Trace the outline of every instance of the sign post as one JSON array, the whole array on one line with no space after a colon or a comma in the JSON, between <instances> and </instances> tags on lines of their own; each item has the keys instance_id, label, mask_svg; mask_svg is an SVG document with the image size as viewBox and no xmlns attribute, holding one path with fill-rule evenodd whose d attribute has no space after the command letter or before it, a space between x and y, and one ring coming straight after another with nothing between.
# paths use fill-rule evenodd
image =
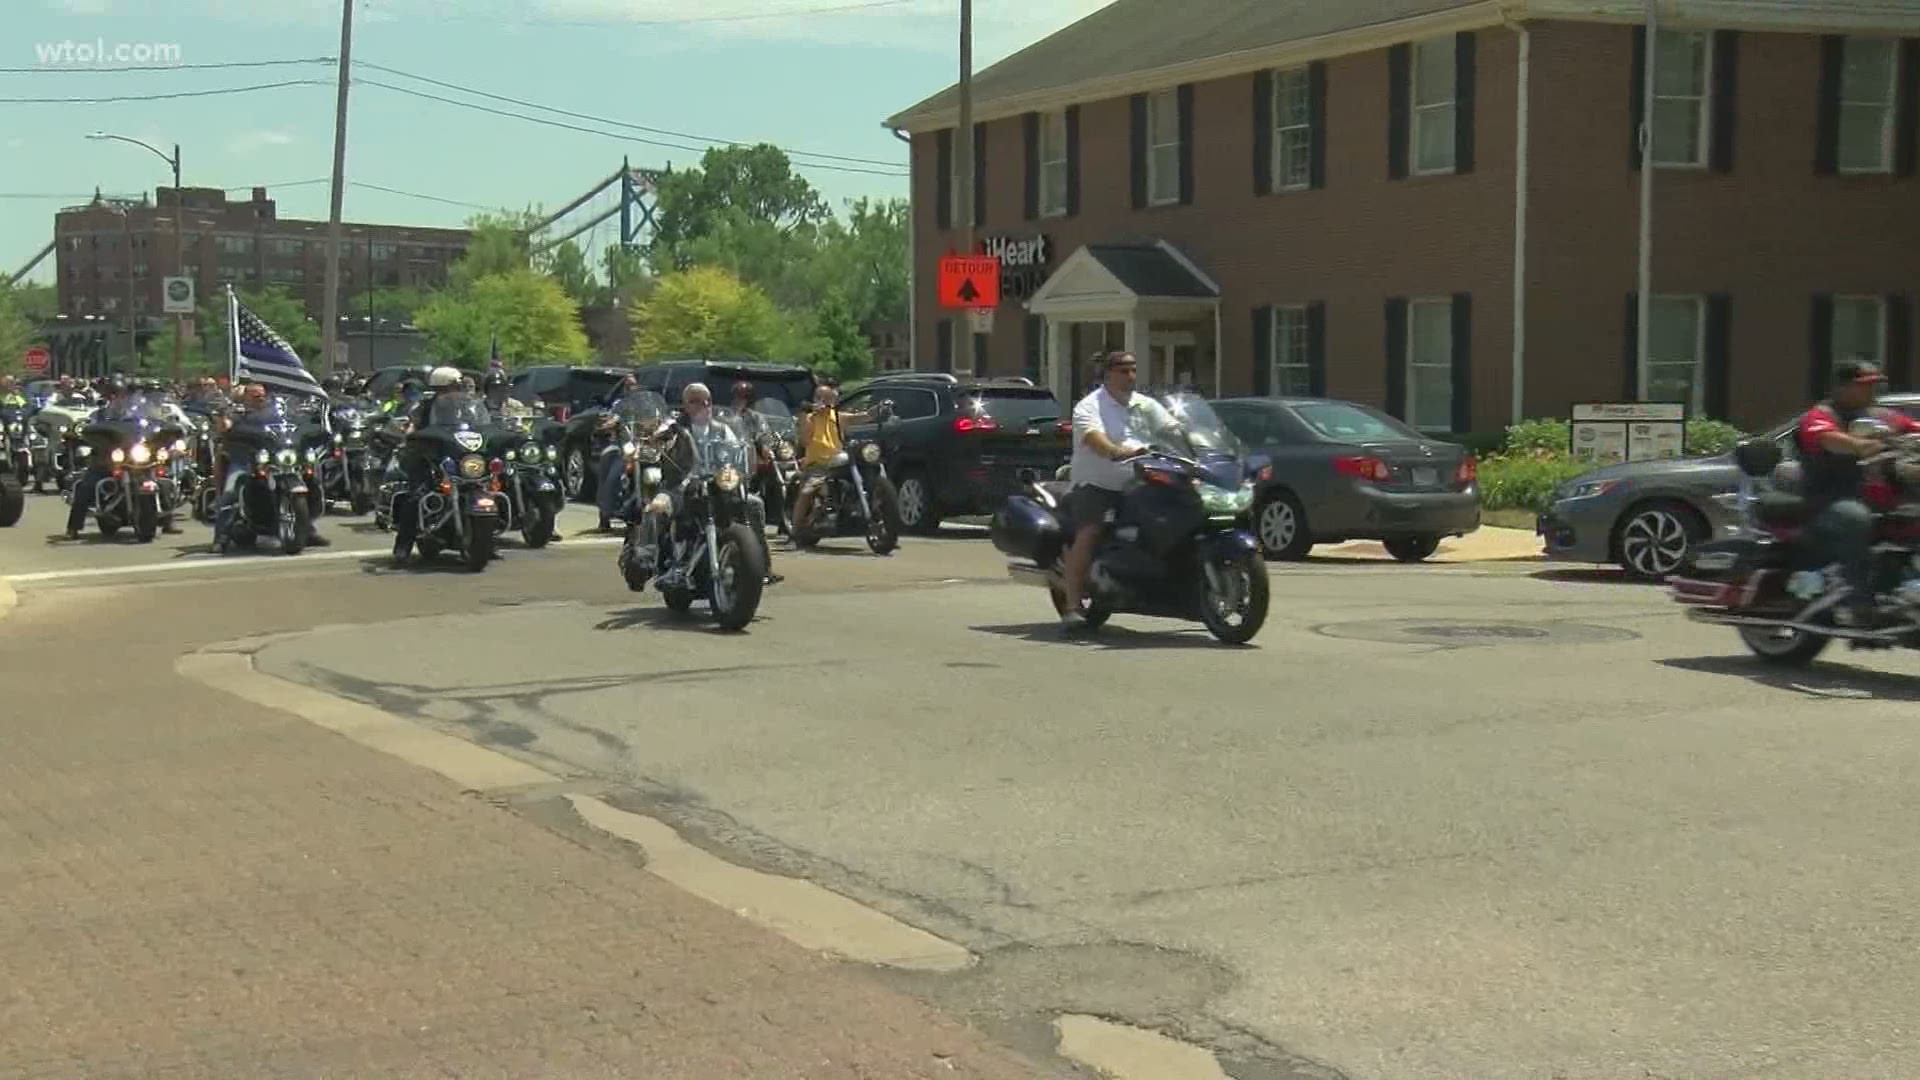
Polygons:
<instances>
[{"instance_id":1,"label":"sign post","mask_svg":"<svg viewBox=\"0 0 1920 1080\"><path fill-rule=\"evenodd\" d=\"M25 370L34 374L45 374L50 366L50 352L45 346L35 345L27 348L23 357Z\"/></svg>"},{"instance_id":2,"label":"sign post","mask_svg":"<svg viewBox=\"0 0 1920 1080\"><path fill-rule=\"evenodd\" d=\"M1686 451L1687 406L1680 403L1594 403L1573 405L1570 421L1570 452L1577 462L1599 466L1635 461L1682 457Z\"/></svg>"}]
</instances>

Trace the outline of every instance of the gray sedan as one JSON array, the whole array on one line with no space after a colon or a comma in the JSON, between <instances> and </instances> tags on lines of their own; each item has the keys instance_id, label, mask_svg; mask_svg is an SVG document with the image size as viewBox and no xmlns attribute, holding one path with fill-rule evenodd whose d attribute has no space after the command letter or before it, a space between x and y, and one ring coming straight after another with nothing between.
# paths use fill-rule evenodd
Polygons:
<instances>
[{"instance_id":1,"label":"gray sedan","mask_svg":"<svg viewBox=\"0 0 1920 1080\"><path fill-rule=\"evenodd\" d=\"M1565 483L1554 492L1549 510L1538 518L1536 531L1543 537L1546 558L1559 561L1618 564L1634 579L1660 581L1679 567L1691 545L1736 534L1740 527L1738 505L1739 471L1730 454L1710 457L1633 462L1593 470ZM1790 460L1795 454L1793 435L1798 416L1773 427L1767 434L1781 443L1783 455ZM1920 418L1920 394L1885 395L1880 403Z\"/></svg>"}]
</instances>

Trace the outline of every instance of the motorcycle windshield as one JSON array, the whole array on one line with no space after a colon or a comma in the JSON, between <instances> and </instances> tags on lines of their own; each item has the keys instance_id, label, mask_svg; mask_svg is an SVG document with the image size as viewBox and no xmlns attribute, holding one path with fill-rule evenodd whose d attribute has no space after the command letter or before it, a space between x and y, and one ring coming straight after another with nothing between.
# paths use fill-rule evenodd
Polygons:
<instances>
[{"instance_id":1,"label":"motorcycle windshield","mask_svg":"<svg viewBox=\"0 0 1920 1080\"><path fill-rule=\"evenodd\" d=\"M752 410L766 432L789 442L797 441L797 422L791 410L785 402L771 397L765 397L754 403Z\"/></svg>"},{"instance_id":2,"label":"motorcycle windshield","mask_svg":"<svg viewBox=\"0 0 1920 1080\"><path fill-rule=\"evenodd\" d=\"M745 473L748 469L750 439L748 426L742 415L727 407L719 407L712 410L711 418L705 423L689 423L687 432L693 446L696 472L705 475L714 475L730 465L736 472Z\"/></svg>"},{"instance_id":3,"label":"motorcycle windshield","mask_svg":"<svg viewBox=\"0 0 1920 1080\"><path fill-rule=\"evenodd\" d=\"M666 401L660 394L650 391L638 391L627 395L616 402L611 411L618 422L626 427L629 432L642 434L654 432L669 413Z\"/></svg>"},{"instance_id":4,"label":"motorcycle windshield","mask_svg":"<svg viewBox=\"0 0 1920 1080\"><path fill-rule=\"evenodd\" d=\"M1188 392L1136 394L1136 405L1130 409L1129 434L1131 438L1164 451L1199 461L1204 467L1208 481L1220 487L1237 488L1241 481L1241 465L1247 454L1246 446L1227 427L1204 397ZM1141 407L1137 402L1143 397L1159 402L1172 422L1155 426L1156 417L1150 408Z\"/></svg>"},{"instance_id":5,"label":"motorcycle windshield","mask_svg":"<svg viewBox=\"0 0 1920 1080\"><path fill-rule=\"evenodd\" d=\"M437 397L433 402L426 422L428 426L477 429L491 425L491 415L482 399L461 395Z\"/></svg>"}]
</instances>

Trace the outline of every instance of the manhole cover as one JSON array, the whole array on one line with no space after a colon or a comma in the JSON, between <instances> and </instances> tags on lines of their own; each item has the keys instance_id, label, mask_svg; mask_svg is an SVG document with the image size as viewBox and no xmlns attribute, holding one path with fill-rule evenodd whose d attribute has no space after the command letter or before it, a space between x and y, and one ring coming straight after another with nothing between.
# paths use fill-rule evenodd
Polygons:
<instances>
[{"instance_id":1,"label":"manhole cover","mask_svg":"<svg viewBox=\"0 0 1920 1080\"><path fill-rule=\"evenodd\" d=\"M1407 645L1484 646L1506 644L1551 645L1595 644L1635 640L1640 636L1630 631L1598 625L1561 622L1534 623L1480 620L1438 620L1429 619L1394 619L1323 625L1315 628L1315 632L1328 637Z\"/></svg>"}]
</instances>

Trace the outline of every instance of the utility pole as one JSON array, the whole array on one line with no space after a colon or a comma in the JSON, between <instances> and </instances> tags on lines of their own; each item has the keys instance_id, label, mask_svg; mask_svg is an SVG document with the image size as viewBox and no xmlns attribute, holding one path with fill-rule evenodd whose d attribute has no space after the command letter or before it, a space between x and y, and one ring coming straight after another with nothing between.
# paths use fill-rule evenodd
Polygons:
<instances>
[{"instance_id":1,"label":"utility pole","mask_svg":"<svg viewBox=\"0 0 1920 1080\"><path fill-rule=\"evenodd\" d=\"M321 371L332 375L338 333L341 220L350 60L353 0L342 0L342 21L340 54L338 59L336 115L322 325L323 337Z\"/></svg>"},{"instance_id":2,"label":"utility pole","mask_svg":"<svg viewBox=\"0 0 1920 1080\"><path fill-rule=\"evenodd\" d=\"M961 255L972 256L975 246L976 200L979 194L974 191L974 132L972 90L972 0L960 0L960 20L958 104L958 129L955 140L958 177L954 178L957 185ZM970 371L973 365L974 337L969 312L969 322L955 321L954 367ZM962 342L967 346L963 353L959 346Z\"/></svg>"},{"instance_id":3,"label":"utility pole","mask_svg":"<svg viewBox=\"0 0 1920 1080\"><path fill-rule=\"evenodd\" d=\"M175 275L185 275L183 228L183 220L185 211L183 190L181 186L181 157L179 144L175 144L171 161L175 194L174 225ZM184 341L184 327L187 316L177 313L174 318L174 352L172 368L172 380L177 386L182 382ZM163 308L165 301L165 290L163 285Z\"/></svg>"},{"instance_id":4,"label":"utility pole","mask_svg":"<svg viewBox=\"0 0 1920 1080\"><path fill-rule=\"evenodd\" d=\"M1646 0L1645 56L1642 111L1639 134L1641 153L1637 335L1634 382L1643 398L1648 394L1643 378L1649 357L1653 284L1651 266L1653 235L1652 227L1655 162L1652 119L1654 104L1658 50L1658 0Z\"/></svg>"},{"instance_id":5,"label":"utility pole","mask_svg":"<svg viewBox=\"0 0 1920 1080\"><path fill-rule=\"evenodd\" d=\"M128 335L127 372L128 378L138 374L138 361L136 307L136 285L134 269L133 236L131 225L131 207L123 207L122 213L127 260L127 315L126 322Z\"/></svg>"}]
</instances>

